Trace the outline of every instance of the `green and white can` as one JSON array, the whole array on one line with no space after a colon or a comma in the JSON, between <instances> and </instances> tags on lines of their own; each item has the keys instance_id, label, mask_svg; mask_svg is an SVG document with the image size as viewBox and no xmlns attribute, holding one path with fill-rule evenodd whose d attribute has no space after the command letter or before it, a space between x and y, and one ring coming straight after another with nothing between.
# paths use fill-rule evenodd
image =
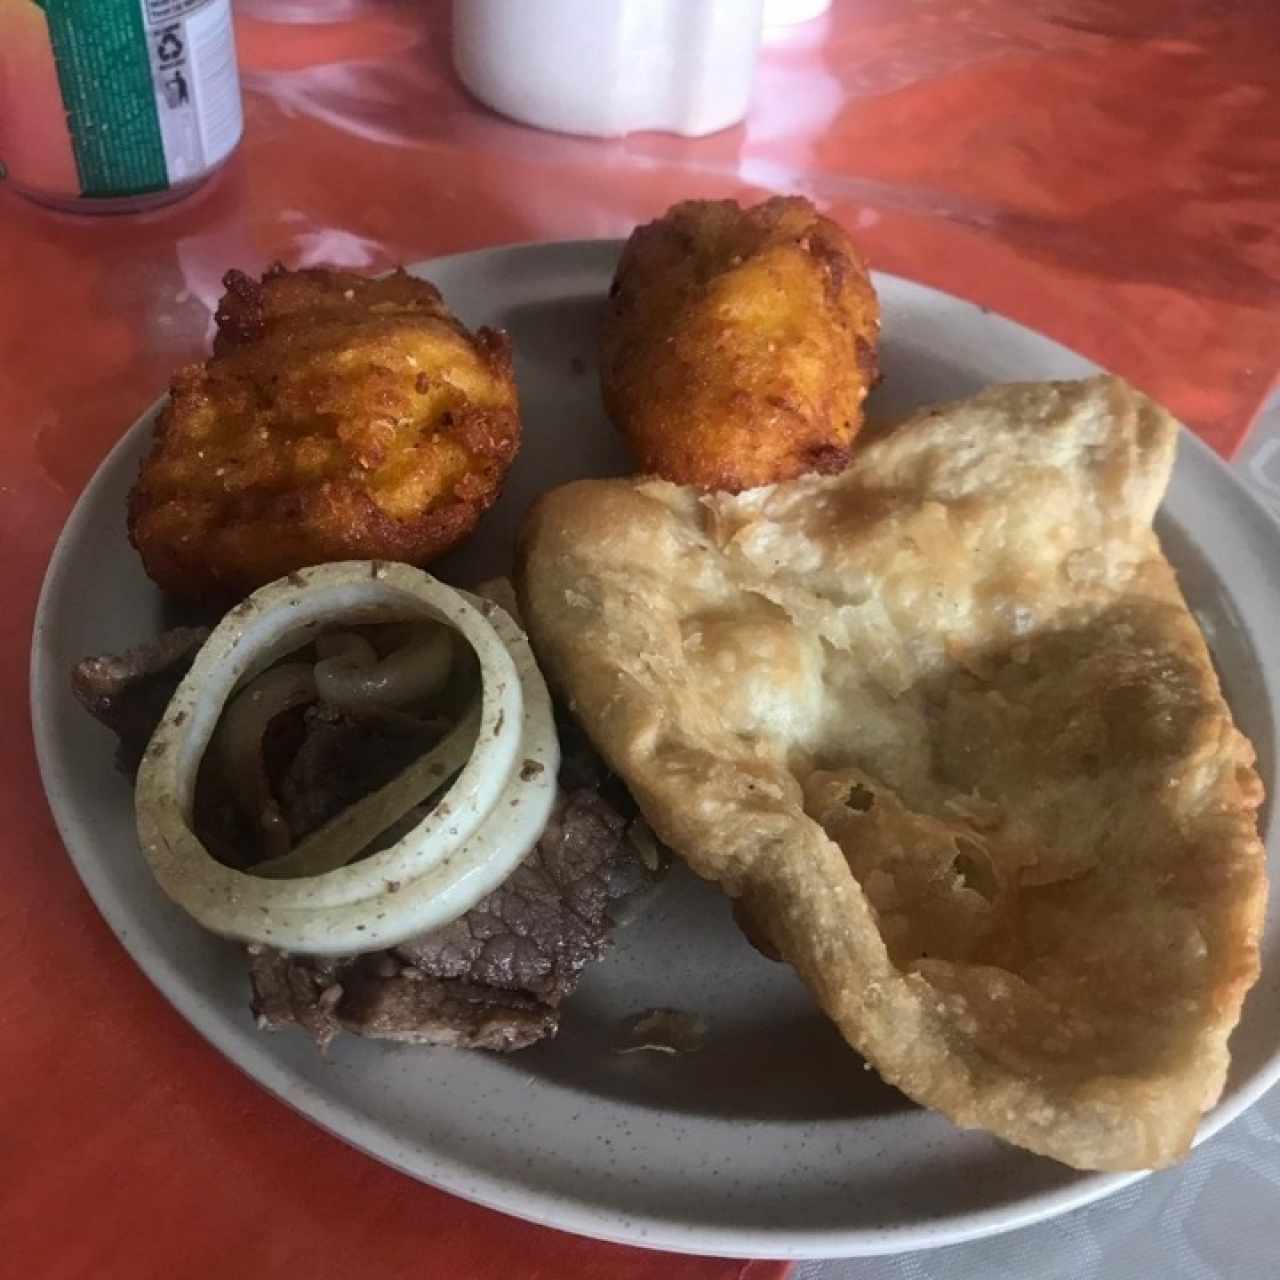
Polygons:
<instances>
[{"instance_id":1,"label":"green and white can","mask_svg":"<svg viewBox=\"0 0 1280 1280\"><path fill-rule=\"evenodd\" d=\"M243 119L230 0L0 0L0 160L12 185L38 200L72 210L130 210L175 199L196 187L233 152L242 135Z\"/></svg>"}]
</instances>

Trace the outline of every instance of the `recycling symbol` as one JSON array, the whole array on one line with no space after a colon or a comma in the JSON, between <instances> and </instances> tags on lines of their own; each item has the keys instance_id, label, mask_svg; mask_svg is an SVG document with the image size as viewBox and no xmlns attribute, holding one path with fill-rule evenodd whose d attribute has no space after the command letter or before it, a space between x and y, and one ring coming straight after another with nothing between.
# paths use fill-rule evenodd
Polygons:
<instances>
[{"instance_id":1,"label":"recycling symbol","mask_svg":"<svg viewBox=\"0 0 1280 1280\"><path fill-rule=\"evenodd\" d=\"M184 50L184 45L175 27L171 27L164 30L160 35L156 45L157 57L162 64L176 61L182 57Z\"/></svg>"}]
</instances>

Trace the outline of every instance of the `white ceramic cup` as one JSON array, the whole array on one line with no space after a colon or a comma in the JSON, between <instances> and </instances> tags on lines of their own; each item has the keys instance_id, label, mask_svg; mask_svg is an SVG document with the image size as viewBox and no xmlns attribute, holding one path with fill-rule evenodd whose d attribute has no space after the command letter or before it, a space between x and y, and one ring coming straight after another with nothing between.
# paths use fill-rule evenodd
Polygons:
<instances>
[{"instance_id":1,"label":"white ceramic cup","mask_svg":"<svg viewBox=\"0 0 1280 1280\"><path fill-rule=\"evenodd\" d=\"M476 97L505 116L549 130L599 136L619 136L638 130L662 130L695 137L715 132L739 122L746 115L760 37L762 0L453 0L453 60L461 80Z\"/></svg>"}]
</instances>

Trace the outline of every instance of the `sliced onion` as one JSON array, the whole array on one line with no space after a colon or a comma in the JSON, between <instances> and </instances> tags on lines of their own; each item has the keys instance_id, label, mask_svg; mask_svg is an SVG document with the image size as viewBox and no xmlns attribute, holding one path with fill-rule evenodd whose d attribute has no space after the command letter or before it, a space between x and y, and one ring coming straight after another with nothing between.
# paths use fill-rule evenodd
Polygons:
<instances>
[{"instance_id":1,"label":"sliced onion","mask_svg":"<svg viewBox=\"0 0 1280 1280\"><path fill-rule=\"evenodd\" d=\"M452 663L452 645L447 628L436 625L415 629L408 639L380 661L371 643L353 632L321 637L315 642L321 659L314 668L319 697L336 708L357 716L373 711L398 710L420 703L440 692L448 681Z\"/></svg>"},{"instance_id":2,"label":"sliced onion","mask_svg":"<svg viewBox=\"0 0 1280 1280\"><path fill-rule=\"evenodd\" d=\"M140 844L162 888L205 927L230 937L312 954L339 954L385 948L456 919L506 878L542 833L555 798L559 753L549 696L524 634L500 607L465 595L408 566L364 561L316 566L264 587L226 617L209 638L171 702L143 758L134 792ZM234 870L215 860L193 832L192 815L197 771L227 699L241 681L312 641L321 628L410 620L435 623L458 632L477 654L482 682L478 731L473 750L444 798L409 833L385 850L324 873L281 879Z\"/></svg>"},{"instance_id":3,"label":"sliced onion","mask_svg":"<svg viewBox=\"0 0 1280 1280\"><path fill-rule=\"evenodd\" d=\"M480 700L475 701L459 723L440 742L384 786L344 809L282 856L253 865L251 874L275 878L317 875L348 864L363 849L407 814L449 784L474 751L480 723Z\"/></svg>"},{"instance_id":4,"label":"sliced onion","mask_svg":"<svg viewBox=\"0 0 1280 1280\"><path fill-rule=\"evenodd\" d=\"M311 663L285 663L263 672L236 694L228 704L214 739L214 748L230 788L234 802L252 826L267 856L277 856L288 851L291 843L291 832L271 789L263 753L263 740L272 720L287 710L316 701L316 681Z\"/></svg>"},{"instance_id":5,"label":"sliced onion","mask_svg":"<svg viewBox=\"0 0 1280 1280\"><path fill-rule=\"evenodd\" d=\"M377 651L369 639L354 631L329 632L316 638L315 645L317 656L320 661L358 669L374 667L378 660Z\"/></svg>"}]
</instances>

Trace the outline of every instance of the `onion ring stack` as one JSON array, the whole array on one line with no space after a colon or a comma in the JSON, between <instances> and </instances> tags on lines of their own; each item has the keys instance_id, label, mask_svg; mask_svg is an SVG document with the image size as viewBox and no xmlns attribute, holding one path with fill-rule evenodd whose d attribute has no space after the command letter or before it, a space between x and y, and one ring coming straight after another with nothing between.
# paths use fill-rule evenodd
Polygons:
<instances>
[{"instance_id":1,"label":"onion ring stack","mask_svg":"<svg viewBox=\"0 0 1280 1280\"><path fill-rule=\"evenodd\" d=\"M163 890L205 927L224 936L310 954L346 954L391 946L456 919L504 880L533 846L548 821L556 793L559 750L549 696L523 632L500 607L446 586L418 569L402 564L356 561L315 566L266 585L226 616L200 651L148 746L138 774L135 805L141 846ZM312 642L322 627L427 620L456 631L477 654L482 686L478 705L440 744L384 787L352 806L286 854L247 873L224 865L211 855L193 830L194 797L199 766L231 696L275 662ZM432 795L458 764L460 773L430 813L390 847L345 866L375 836Z\"/></svg>"}]
</instances>

